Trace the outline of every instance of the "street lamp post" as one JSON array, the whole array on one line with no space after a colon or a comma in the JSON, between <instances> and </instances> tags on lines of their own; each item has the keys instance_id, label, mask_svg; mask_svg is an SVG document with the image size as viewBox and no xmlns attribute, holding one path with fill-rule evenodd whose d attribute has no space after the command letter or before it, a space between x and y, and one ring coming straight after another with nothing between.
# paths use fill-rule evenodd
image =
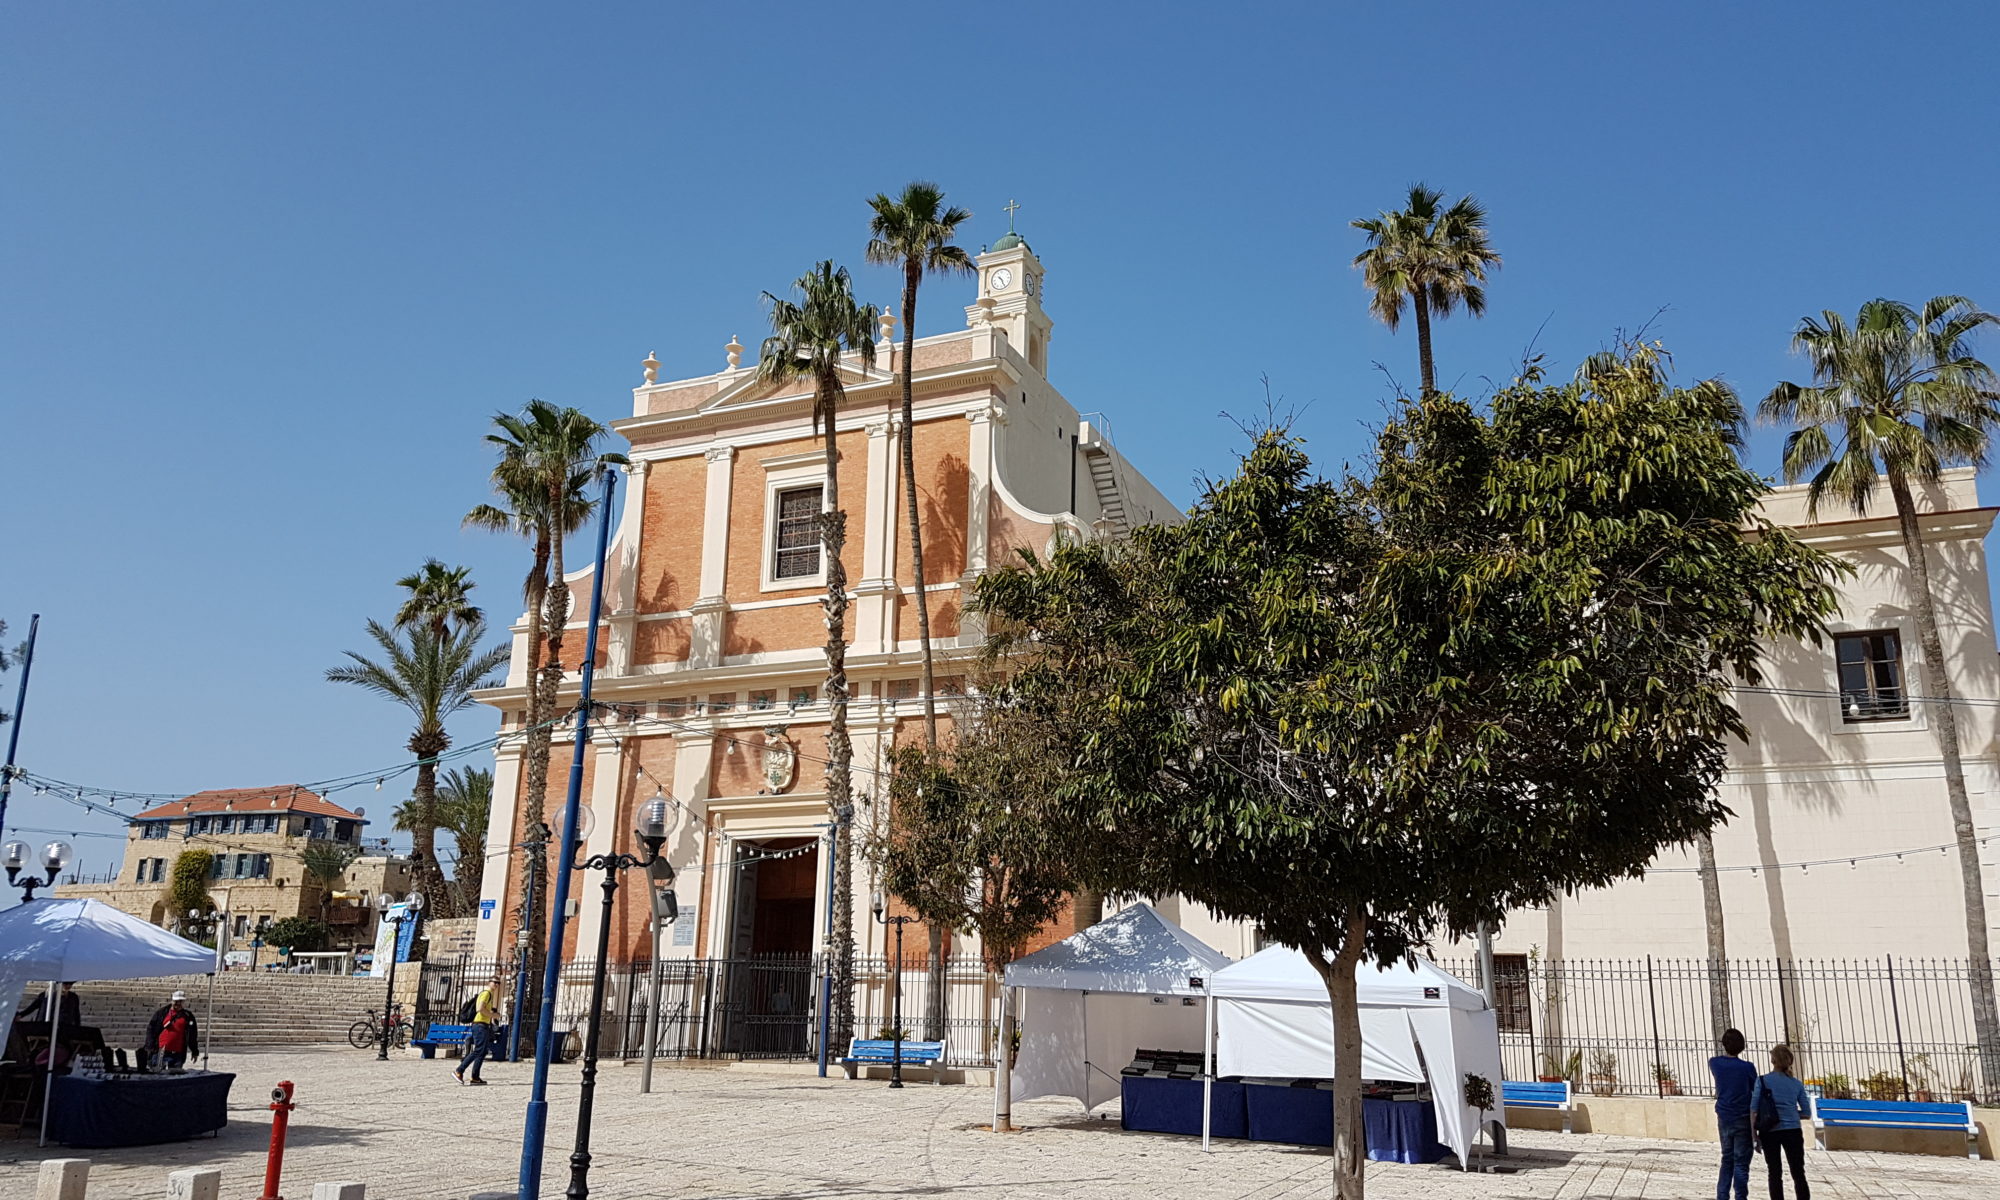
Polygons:
<instances>
[{"instance_id":1,"label":"street lamp post","mask_svg":"<svg viewBox=\"0 0 2000 1200\"><path fill-rule=\"evenodd\" d=\"M29 847L23 842L15 841L7 844L4 853L4 864L8 885L22 888L22 899L24 903L34 900L36 890L53 886L60 873L68 863L72 853L71 845L62 841L51 841L43 847L42 864L44 879L37 879L32 871L24 878L18 878L26 867L29 856Z\"/></svg>"},{"instance_id":2,"label":"street lamp post","mask_svg":"<svg viewBox=\"0 0 2000 1200\"><path fill-rule=\"evenodd\" d=\"M602 869L604 873L600 922L585 1042L575 1146L571 1158L571 1178L565 1195L571 1200L585 1200L588 1194L587 1176L591 1160L589 1148L611 925L619 872L629 868L649 868L660 858L660 850L667 837L667 800L658 796L643 807L635 834L646 850L645 858L624 854L602 854L568 864L574 870Z\"/></svg>"},{"instance_id":3,"label":"street lamp post","mask_svg":"<svg viewBox=\"0 0 2000 1200\"><path fill-rule=\"evenodd\" d=\"M386 892L377 897L377 908L381 917L394 923L395 931L390 941L385 1002L382 1014L380 1045L378 1051L378 1061L387 1061L391 1040L395 971L403 924L417 918L425 907L426 899L422 893L413 891L405 898L403 912L391 915L390 910L396 904Z\"/></svg>"},{"instance_id":4,"label":"street lamp post","mask_svg":"<svg viewBox=\"0 0 2000 1200\"><path fill-rule=\"evenodd\" d=\"M894 927L894 973L892 985L892 1016L891 1021L893 1041L892 1064L889 1088L902 1088L901 1063L902 1031L901 1018L902 950L904 926L920 919L912 915L887 916L885 901L881 891L873 893L871 909L876 922Z\"/></svg>"}]
</instances>

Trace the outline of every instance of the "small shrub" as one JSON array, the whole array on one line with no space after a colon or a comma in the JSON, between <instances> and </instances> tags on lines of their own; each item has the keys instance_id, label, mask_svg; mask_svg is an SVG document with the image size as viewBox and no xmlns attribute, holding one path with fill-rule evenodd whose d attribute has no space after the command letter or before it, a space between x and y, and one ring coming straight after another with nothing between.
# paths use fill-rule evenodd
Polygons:
<instances>
[{"instance_id":1,"label":"small shrub","mask_svg":"<svg viewBox=\"0 0 2000 1200\"><path fill-rule=\"evenodd\" d=\"M1901 1076L1882 1070L1860 1079L1859 1084L1869 1100L1902 1100L1905 1094L1906 1082Z\"/></svg>"},{"instance_id":2,"label":"small shrub","mask_svg":"<svg viewBox=\"0 0 2000 1200\"><path fill-rule=\"evenodd\" d=\"M1850 1100L1855 1098L1853 1083L1849 1077L1840 1073L1828 1073L1822 1080L1822 1092L1825 1099Z\"/></svg>"}]
</instances>

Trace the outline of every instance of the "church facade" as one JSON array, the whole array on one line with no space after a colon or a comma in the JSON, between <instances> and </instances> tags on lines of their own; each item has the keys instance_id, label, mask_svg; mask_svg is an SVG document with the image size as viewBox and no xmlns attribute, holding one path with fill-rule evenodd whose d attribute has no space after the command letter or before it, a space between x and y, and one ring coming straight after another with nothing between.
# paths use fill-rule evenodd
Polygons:
<instances>
[{"instance_id":1,"label":"church facade","mask_svg":"<svg viewBox=\"0 0 2000 1200\"><path fill-rule=\"evenodd\" d=\"M584 752L584 799L595 817L586 852L631 851L634 812L657 794L672 798L672 835L664 851L680 906L662 952L683 959L816 953L827 930L831 823L823 780L826 738L824 572L815 519L831 503L847 512L847 641L856 836L865 840L886 821L886 757L898 739L921 738L921 656L912 597L920 586L928 599L942 725L983 637L963 602L974 579L1024 548L1043 555L1058 538L1116 537L1141 524L1178 518L1174 506L1110 444L1101 417L1085 416L1048 381L1052 322L1041 305L1043 265L1024 240L1010 233L977 258L977 288L962 329L915 340L912 426L901 426L901 343L891 315L883 316L876 365L846 364L846 400L835 421L840 496L827 497L824 444L812 428L810 383L762 384L733 337L716 373L662 382L650 357L630 415L611 424L630 447L621 513L608 556L594 698L608 706ZM571 756L567 726L556 739L545 813L526 812L522 763L527 651L525 623L516 623L512 673L482 698L503 714L488 846L519 845L541 818L557 828ZM484 958L513 954L524 891L519 858L487 871L476 952ZM652 947L643 888L622 888L614 915L611 956L644 959ZM924 538L925 579L912 577L900 439L912 438ZM590 957L599 903L597 889L576 883L566 954ZM869 869L856 854L856 934L862 953L881 953L882 935L868 914ZM564 654L580 658L591 583L588 567L569 576L575 615ZM937 306L954 285L937 279L922 297ZM577 678L571 669L559 708L573 703Z\"/></svg>"}]
</instances>

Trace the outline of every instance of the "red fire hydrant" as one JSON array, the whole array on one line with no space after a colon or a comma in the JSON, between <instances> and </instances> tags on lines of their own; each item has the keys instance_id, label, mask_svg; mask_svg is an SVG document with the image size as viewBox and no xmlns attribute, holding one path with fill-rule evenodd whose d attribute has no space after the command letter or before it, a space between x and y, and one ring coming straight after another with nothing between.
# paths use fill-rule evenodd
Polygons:
<instances>
[{"instance_id":1,"label":"red fire hydrant","mask_svg":"<svg viewBox=\"0 0 2000 1200\"><path fill-rule=\"evenodd\" d=\"M283 1200L278 1191L289 1115L297 1105L293 1102L294 1086L291 1081L281 1081L272 1091L272 1102L269 1106L274 1115L264 1188L260 1200Z\"/></svg>"}]
</instances>

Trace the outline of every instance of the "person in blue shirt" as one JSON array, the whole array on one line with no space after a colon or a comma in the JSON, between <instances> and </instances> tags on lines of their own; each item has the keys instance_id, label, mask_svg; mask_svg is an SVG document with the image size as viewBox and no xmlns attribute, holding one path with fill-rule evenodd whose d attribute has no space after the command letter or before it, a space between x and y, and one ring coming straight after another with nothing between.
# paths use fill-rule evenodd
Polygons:
<instances>
[{"instance_id":1,"label":"person in blue shirt","mask_svg":"<svg viewBox=\"0 0 2000 1200\"><path fill-rule=\"evenodd\" d=\"M1755 1154L1751 1102L1757 1074L1753 1066L1740 1057L1746 1046L1745 1037L1738 1029L1730 1028L1724 1032L1720 1040L1724 1054L1711 1057L1709 1064L1715 1087L1715 1111L1721 1148L1721 1160L1715 1200L1731 1200L1730 1192L1733 1181L1734 1200L1747 1200L1750 1166Z\"/></svg>"},{"instance_id":2,"label":"person in blue shirt","mask_svg":"<svg viewBox=\"0 0 2000 1200\"><path fill-rule=\"evenodd\" d=\"M1780 1160L1780 1151L1789 1167L1797 1200L1809 1200L1810 1191L1804 1170L1804 1150L1802 1120L1808 1113L1808 1100L1804 1085L1791 1074L1793 1055L1788 1046L1781 1043L1773 1047L1771 1053L1773 1071L1759 1077L1753 1090L1751 1112L1755 1113L1764 1095L1770 1095L1777 1111L1778 1123L1775 1129L1760 1131L1761 1143L1767 1166L1771 1200L1783 1200L1783 1165Z\"/></svg>"}]
</instances>

